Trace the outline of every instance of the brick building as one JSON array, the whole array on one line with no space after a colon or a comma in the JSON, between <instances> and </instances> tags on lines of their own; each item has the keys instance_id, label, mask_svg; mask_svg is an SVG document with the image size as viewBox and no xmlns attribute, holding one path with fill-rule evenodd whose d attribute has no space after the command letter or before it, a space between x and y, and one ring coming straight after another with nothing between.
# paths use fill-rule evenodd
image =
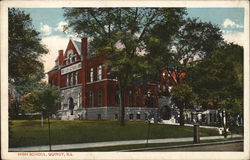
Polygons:
<instances>
[{"instance_id":1,"label":"brick building","mask_svg":"<svg viewBox=\"0 0 250 160\"><path fill-rule=\"evenodd\" d=\"M59 50L58 57L55 61L55 67L48 72L48 77L49 84L56 86L60 89L63 98L58 106L58 111L57 118L64 120L83 119L118 119L120 111L119 102L119 87L117 79L108 74L109 69L104 66L106 60L106 56L95 56L89 48L87 38L83 38L80 42L70 39L65 51ZM159 82L156 84L150 83L146 88L134 87L128 87L126 90L124 99L125 107L125 119L134 120L145 120L150 113L156 115L158 109L160 110L170 106L171 117L168 118L168 123L174 123L178 122L179 112L175 105L171 103L171 98L168 94L174 83L172 78L171 79L167 69L163 69L161 72ZM216 108L201 109L197 108L188 108L184 110L184 114L186 123L192 123L196 120L204 124L214 124L218 122L221 116ZM173 72L171 77L176 78L175 77Z\"/></svg>"},{"instance_id":2,"label":"brick building","mask_svg":"<svg viewBox=\"0 0 250 160\"><path fill-rule=\"evenodd\" d=\"M56 86L60 88L63 98L61 102L58 106L58 117L61 119L117 119L119 116L119 91L117 79L106 73L110 70L104 66L106 60L106 56L94 56L88 47L88 43L87 38L83 38L80 42L70 39L67 47L65 51L59 50L58 57L55 62L56 64L54 68L48 72L49 84ZM160 87L155 84L150 84L146 89L131 87L126 89L124 102L125 102L125 119L143 120L147 118L147 114L156 110L158 106L157 88ZM168 87L162 81L160 88L165 89Z\"/></svg>"}]
</instances>

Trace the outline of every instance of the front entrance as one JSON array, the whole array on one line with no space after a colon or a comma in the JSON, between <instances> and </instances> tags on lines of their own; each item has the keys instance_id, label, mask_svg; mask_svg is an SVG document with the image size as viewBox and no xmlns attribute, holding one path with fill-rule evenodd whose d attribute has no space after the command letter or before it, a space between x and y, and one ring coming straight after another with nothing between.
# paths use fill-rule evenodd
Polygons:
<instances>
[{"instance_id":1,"label":"front entrance","mask_svg":"<svg viewBox=\"0 0 250 160\"><path fill-rule=\"evenodd\" d=\"M71 115L73 115L74 103L73 98L71 96L69 99L69 108L71 112Z\"/></svg>"}]
</instances>

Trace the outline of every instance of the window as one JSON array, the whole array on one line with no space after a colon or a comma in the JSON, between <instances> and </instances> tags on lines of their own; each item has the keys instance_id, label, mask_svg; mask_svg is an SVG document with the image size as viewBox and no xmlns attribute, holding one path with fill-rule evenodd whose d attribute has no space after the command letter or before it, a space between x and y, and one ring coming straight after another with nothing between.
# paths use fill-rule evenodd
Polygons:
<instances>
[{"instance_id":1,"label":"window","mask_svg":"<svg viewBox=\"0 0 250 160\"><path fill-rule=\"evenodd\" d=\"M72 73L70 73L70 86L73 85L73 80L74 74Z\"/></svg>"},{"instance_id":2,"label":"window","mask_svg":"<svg viewBox=\"0 0 250 160\"><path fill-rule=\"evenodd\" d=\"M118 119L118 114L115 114L115 119Z\"/></svg>"},{"instance_id":3,"label":"window","mask_svg":"<svg viewBox=\"0 0 250 160\"><path fill-rule=\"evenodd\" d=\"M158 89L159 93L161 90L161 86L162 85L158 84Z\"/></svg>"},{"instance_id":4,"label":"window","mask_svg":"<svg viewBox=\"0 0 250 160\"><path fill-rule=\"evenodd\" d=\"M166 87L167 86L163 85L163 92L166 92Z\"/></svg>"},{"instance_id":5,"label":"window","mask_svg":"<svg viewBox=\"0 0 250 160\"><path fill-rule=\"evenodd\" d=\"M213 122L213 114L211 112L209 115L210 122Z\"/></svg>"},{"instance_id":6,"label":"window","mask_svg":"<svg viewBox=\"0 0 250 160\"><path fill-rule=\"evenodd\" d=\"M129 106L132 106L133 104L133 97L132 90L130 90L129 93Z\"/></svg>"},{"instance_id":7,"label":"window","mask_svg":"<svg viewBox=\"0 0 250 160\"><path fill-rule=\"evenodd\" d=\"M89 94L89 107L94 107L94 96L93 91L90 91Z\"/></svg>"},{"instance_id":8,"label":"window","mask_svg":"<svg viewBox=\"0 0 250 160\"><path fill-rule=\"evenodd\" d=\"M66 86L69 86L69 75L67 73L66 78Z\"/></svg>"},{"instance_id":9,"label":"window","mask_svg":"<svg viewBox=\"0 0 250 160\"><path fill-rule=\"evenodd\" d=\"M136 105L139 106L140 106L140 103L141 99L139 91L137 91L136 94Z\"/></svg>"},{"instance_id":10,"label":"window","mask_svg":"<svg viewBox=\"0 0 250 160\"><path fill-rule=\"evenodd\" d=\"M98 114L98 120L101 120L101 114Z\"/></svg>"},{"instance_id":11,"label":"window","mask_svg":"<svg viewBox=\"0 0 250 160\"><path fill-rule=\"evenodd\" d=\"M102 96L103 92L102 94L102 89L99 89L98 92L98 106L101 107L103 106L102 102L103 103L102 101L103 95Z\"/></svg>"},{"instance_id":12,"label":"window","mask_svg":"<svg viewBox=\"0 0 250 160\"><path fill-rule=\"evenodd\" d=\"M73 54L71 54L73 53L69 54L69 63L72 63Z\"/></svg>"},{"instance_id":13,"label":"window","mask_svg":"<svg viewBox=\"0 0 250 160\"><path fill-rule=\"evenodd\" d=\"M78 84L78 72L76 70L75 75L75 84Z\"/></svg>"},{"instance_id":14,"label":"window","mask_svg":"<svg viewBox=\"0 0 250 160\"><path fill-rule=\"evenodd\" d=\"M54 85L57 86L57 77L55 77L54 81Z\"/></svg>"},{"instance_id":15,"label":"window","mask_svg":"<svg viewBox=\"0 0 250 160\"><path fill-rule=\"evenodd\" d=\"M206 122L206 115L204 114L202 114L202 122Z\"/></svg>"},{"instance_id":16,"label":"window","mask_svg":"<svg viewBox=\"0 0 250 160\"><path fill-rule=\"evenodd\" d=\"M129 114L129 120L133 120L133 114Z\"/></svg>"},{"instance_id":17,"label":"window","mask_svg":"<svg viewBox=\"0 0 250 160\"><path fill-rule=\"evenodd\" d=\"M216 113L214 113L214 117L212 118L214 118L214 122L217 122L217 117Z\"/></svg>"},{"instance_id":18,"label":"window","mask_svg":"<svg viewBox=\"0 0 250 160\"><path fill-rule=\"evenodd\" d=\"M75 85L75 73L73 71L72 76L72 85Z\"/></svg>"},{"instance_id":19,"label":"window","mask_svg":"<svg viewBox=\"0 0 250 160\"><path fill-rule=\"evenodd\" d=\"M54 85L54 79L51 80L51 85Z\"/></svg>"},{"instance_id":20,"label":"window","mask_svg":"<svg viewBox=\"0 0 250 160\"><path fill-rule=\"evenodd\" d=\"M149 114L145 113L144 112L145 120L148 120L148 115Z\"/></svg>"},{"instance_id":21,"label":"window","mask_svg":"<svg viewBox=\"0 0 250 160\"><path fill-rule=\"evenodd\" d=\"M137 116L137 120L140 120L141 118L140 113L137 113L137 114L136 118Z\"/></svg>"},{"instance_id":22,"label":"window","mask_svg":"<svg viewBox=\"0 0 250 160\"><path fill-rule=\"evenodd\" d=\"M90 70L90 82L93 82L94 81L93 76L94 75L93 72L94 72L92 67Z\"/></svg>"},{"instance_id":23,"label":"window","mask_svg":"<svg viewBox=\"0 0 250 160\"><path fill-rule=\"evenodd\" d=\"M115 101L116 105L119 105L120 104L119 91L120 90L116 90L115 93Z\"/></svg>"},{"instance_id":24,"label":"window","mask_svg":"<svg viewBox=\"0 0 250 160\"><path fill-rule=\"evenodd\" d=\"M77 103L78 109L80 107L81 99L81 93L78 93L78 99Z\"/></svg>"},{"instance_id":25,"label":"window","mask_svg":"<svg viewBox=\"0 0 250 160\"><path fill-rule=\"evenodd\" d=\"M103 66L99 65L97 71L98 71L97 76L97 80L101 80L102 78L102 67Z\"/></svg>"},{"instance_id":26,"label":"window","mask_svg":"<svg viewBox=\"0 0 250 160\"><path fill-rule=\"evenodd\" d=\"M75 60L75 55L72 49L70 50L68 50L67 55L68 59L68 63L73 63Z\"/></svg>"},{"instance_id":27,"label":"window","mask_svg":"<svg viewBox=\"0 0 250 160\"><path fill-rule=\"evenodd\" d=\"M163 79L167 78L166 77L166 73L164 71L162 74Z\"/></svg>"}]
</instances>

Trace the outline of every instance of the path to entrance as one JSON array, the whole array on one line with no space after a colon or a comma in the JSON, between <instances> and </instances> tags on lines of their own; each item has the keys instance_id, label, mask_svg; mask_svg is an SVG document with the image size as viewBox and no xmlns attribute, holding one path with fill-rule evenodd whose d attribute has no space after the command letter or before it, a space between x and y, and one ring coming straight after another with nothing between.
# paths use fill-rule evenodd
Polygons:
<instances>
[{"instance_id":1,"label":"path to entrance","mask_svg":"<svg viewBox=\"0 0 250 160\"><path fill-rule=\"evenodd\" d=\"M52 151L68 150L75 149L91 148L98 147L114 146L121 145L140 144L146 144L146 140L130 140L126 141L118 141L100 142L86 143L70 144L52 145ZM12 152L19 152L36 151L41 152L45 151L49 151L49 146L47 145L45 146L33 146L25 147L9 148L9 151ZM181 142L188 142L193 141L193 137L187 137L185 138L177 138L157 139L150 139L149 138L148 143L162 143ZM199 139L204 140L222 139L225 137L221 136L210 136L208 137L202 137ZM241 137L243 137L240 135L233 135L232 138ZM229 139L232 136L228 136Z\"/></svg>"}]
</instances>

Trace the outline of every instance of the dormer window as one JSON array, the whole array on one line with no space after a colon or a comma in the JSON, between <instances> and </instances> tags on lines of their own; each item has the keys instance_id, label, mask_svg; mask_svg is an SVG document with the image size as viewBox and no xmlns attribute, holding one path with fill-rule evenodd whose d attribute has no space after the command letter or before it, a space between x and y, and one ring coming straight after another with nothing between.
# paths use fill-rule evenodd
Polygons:
<instances>
[{"instance_id":1,"label":"dormer window","mask_svg":"<svg viewBox=\"0 0 250 160\"><path fill-rule=\"evenodd\" d=\"M68 50L67 53L67 58L64 60L66 60L66 64L68 64L72 63L76 61L76 56L73 51L72 49L70 50Z\"/></svg>"},{"instance_id":2,"label":"dormer window","mask_svg":"<svg viewBox=\"0 0 250 160\"><path fill-rule=\"evenodd\" d=\"M72 63L73 61L73 53L69 54L69 62Z\"/></svg>"}]
</instances>

